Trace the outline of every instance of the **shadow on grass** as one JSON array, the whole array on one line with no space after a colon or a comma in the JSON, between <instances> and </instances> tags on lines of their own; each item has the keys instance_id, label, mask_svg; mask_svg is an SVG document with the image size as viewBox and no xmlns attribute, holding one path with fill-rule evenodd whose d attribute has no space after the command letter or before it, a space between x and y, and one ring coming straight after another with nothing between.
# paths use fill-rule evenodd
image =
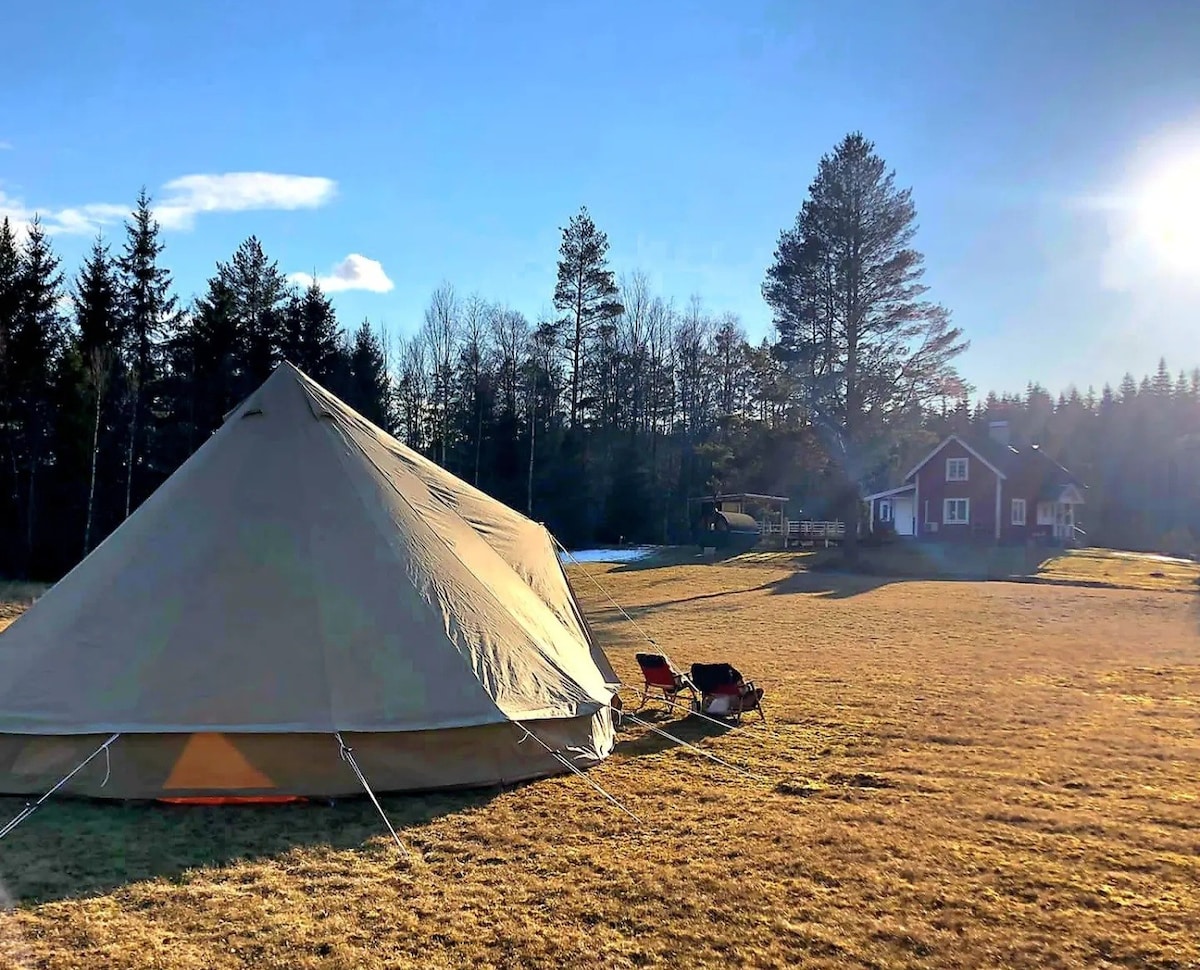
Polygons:
<instances>
[{"instance_id":1,"label":"shadow on grass","mask_svg":"<svg viewBox=\"0 0 1200 970\"><path fill-rule=\"evenodd\" d=\"M772 595L810 594L832 599L844 599L870 592L890 584L912 581L920 577L883 576L830 570L799 572L767 585Z\"/></svg>"},{"instance_id":2,"label":"shadow on grass","mask_svg":"<svg viewBox=\"0 0 1200 970\"><path fill-rule=\"evenodd\" d=\"M326 847L337 850L356 848L387 831L373 804L364 796L341 800L275 805L187 806L145 802L116 802L67 798L49 802L0 843L0 884L18 906L101 894L135 882L154 879L178 881L190 870L282 855L297 847ZM381 804L403 840L406 828L421 825L439 817L486 804L504 789L495 788L380 797ZM26 804L23 798L0 797L0 818L6 821Z\"/></svg>"},{"instance_id":3,"label":"shadow on grass","mask_svg":"<svg viewBox=\"0 0 1200 970\"><path fill-rule=\"evenodd\" d=\"M695 744L706 738L725 735L736 728L733 724L719 724L707 719L690 715L678 717L676 712L649 708L638 711L636 716L679 740L674 740L634 722L625 730L642 732L635 736L624 733L620 734L613 753L626 757L636 757L654 754L680 747L679 741Z\"/></svg>"},{"instance_id":4,"label":"shadow on grass","mask_svg":"<svg viewBox=\"0 0 1200 970\"><path fill-rule=\"evenodd\" d=\"M658 550L642 558L614 564L613 573L635 572L686 565L701 565L723 560L709 555L704 555L696 546L670 546ZM731 552L726 558L731 558L734 553Z\"/></svg>"}]
</instances>

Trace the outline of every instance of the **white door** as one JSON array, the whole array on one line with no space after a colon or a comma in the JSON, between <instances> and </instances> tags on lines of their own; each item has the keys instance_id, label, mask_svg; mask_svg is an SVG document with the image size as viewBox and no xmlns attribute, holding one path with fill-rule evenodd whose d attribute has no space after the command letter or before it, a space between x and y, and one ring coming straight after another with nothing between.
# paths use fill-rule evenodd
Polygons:
<instances>
[{"instance_id":1,"label":"white door","mask_svg":"<svg viewBox=\"0 0 1200 970\"><path fill-rule=\"evenodd\" d=\"M910 495L893 498L893 523L896 534L902 536L914 536L914 500Z\"/></svg>"},{"instance_id":2,"label":"white door","mask_svg":"<svg viewBox=\"0 0 1200 970\"><path fill-rule=\"evenodd\" d=\"M1074 505L1069 503L1057 503L1055 509L1055 516L1054 533L1055 537L1064 539L1073 538L1074 534Z\"/></svg>"}]
</instances>

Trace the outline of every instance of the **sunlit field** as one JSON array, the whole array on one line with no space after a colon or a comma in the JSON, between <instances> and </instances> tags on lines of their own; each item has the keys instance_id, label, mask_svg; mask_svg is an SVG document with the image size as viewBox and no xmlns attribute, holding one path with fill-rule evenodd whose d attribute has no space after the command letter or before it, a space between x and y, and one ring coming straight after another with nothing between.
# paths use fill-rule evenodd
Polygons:
<instances>
[{"instance_id":1,"label":"sunlit field","mask_svg":"<svg viewBox=\"0 0 1200 970\"><path fill-rule=\"evenodd\" d=\"M590 581L596 577L680 666L695 660L729 660L766 689L767 725L753 717L729 732L658 707L653 722L755 775L732 772L636 725L625 725L616 754L588 775L643 820L640 825L610 806L580 777L553 778L505 790L386 798L385 807L418 860L403 861L368 803L221 809L53 801L0 845L0 875L15 906L0 922L0 966L87 968L681 967L1188 967L1200 965L1200 613L1192 579L1161 590L885 579L796 570L788 558L765 556L716 565L573 566L572 579L616 666L631 685L640 682L632 655L647 644ZM14 815L22 802L3 798L0 816Z\"/></svg>"}]
</instances>

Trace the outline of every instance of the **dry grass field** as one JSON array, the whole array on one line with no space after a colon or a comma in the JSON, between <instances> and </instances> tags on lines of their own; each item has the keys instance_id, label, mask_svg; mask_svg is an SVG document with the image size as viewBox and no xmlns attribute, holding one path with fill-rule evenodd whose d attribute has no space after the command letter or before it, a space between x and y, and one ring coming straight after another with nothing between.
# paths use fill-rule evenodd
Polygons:
<instances>
[{"instance_id":1,"label":"dry grass field","mask_svg":"<svg viewBox=\"0 0 1200 970\"><path fill-rule=\"evenodd\" d=\"M645 820L641 826L612 809L579 777L554 778L507 790L384 799L387 810L421 860L400 861L368 804L209 809L56 801L0 844L0 874L16 906L0 919L0 965L46 968L421 968L846 967L1200 967L1200 615L1197 596L1169 590L885 579L800 571L784 557L765 556L718 565L588 567L677 662L729 659L767 688L768 726L751 721L731 732L664 714L664 726L762 777L745 779L635 726L623 730L618 752L590 775ZM577 567L572 577L620 673L634 683L637 634ZM20 807L0 799L0 817Z\"/></svg>"}]
</instances>

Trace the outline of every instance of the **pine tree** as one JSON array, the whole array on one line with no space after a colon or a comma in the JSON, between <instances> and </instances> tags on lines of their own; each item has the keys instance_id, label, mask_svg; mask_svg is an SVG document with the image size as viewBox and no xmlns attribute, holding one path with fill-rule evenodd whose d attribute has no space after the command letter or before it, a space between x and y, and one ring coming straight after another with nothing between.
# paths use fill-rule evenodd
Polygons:
<instances>
[{"instance_id":1,"label":"pine tree","mask_svg":"<svg viewBox=\"0 0 1200 970\"><path fill-rule=\"evenodd\" d=\"M828 437L827 451L837 456L847 483L847 557L854 558L859 506L856 487L880 461L881 433L889 420L940 395L948 379L956 376L952 362L967 346L943 307L923 301L923 256L910 246L916 231L916 213L910 190L896 188L895 176L865 137L853 132L822 159L794 227L783 232L763 288L788 361L801 384L809 415Z\"/></svg>"},{"instance_id":2,"label":"pine tree","mask_svg":"<svg viewBox=\"0 0 1200 970\"><path fill-rule=\"evenodd\" d=\"M136 469L146 460L151 447L156 396L159 390L162 342L168 337L175 322L177 303L171 292L171 274L158 263L164 247L159 237L160 227L154 218L149 194L142 188L130 220L126 222L126 237L123 250L117 262L120 297L126 346L124 350L128 415L126 468L125 517L130 514L134 506Z\"/></svg>"},{"instance_id":3,"label":"pine tree","mask_svg":"<svg viewBox=\"0 0 1200 970\"><path fill-rule=\"evenodd\" d=\"M472 470L471 482L478 488L483 447L485 413L490 407L490 376L487 372L490 349L488 345L488 325L492 310L479 294L472 294L463 306L461 335L459 353L460 395L465 439L472 444L466 463Z\"/></svg>"},{"instance_id":4,"label":"pine tree","mask_svg":"<svg viewBox=\"0 0 1200 970\"><path fill-rule=\"evenodd\" d=\"M455 381L456 348L458 343L460 324L460 307L453 286L445 282L435 289L425 313L421 337L427 349L431 375L431 400L437 447L436 460L444 467L449 467L450 433L450 417Z\"/></svg>"},{"instance_id":5,"label":"pine tree","mask_svg":"<svg viewBox=\"0 0 1200 970\"><path fill-rule=\"evenodd\" d=\"M585 206L561 229L562 237L554 302L555 309L564 314L560 322L567 335L566 343L570 361L570 426L575 427L578 423L584 359L588 341L599 324L613 319L623 312L613 274L607 265L608 240L606 235L597 229Z\"/></svg>"}]
</instances>

